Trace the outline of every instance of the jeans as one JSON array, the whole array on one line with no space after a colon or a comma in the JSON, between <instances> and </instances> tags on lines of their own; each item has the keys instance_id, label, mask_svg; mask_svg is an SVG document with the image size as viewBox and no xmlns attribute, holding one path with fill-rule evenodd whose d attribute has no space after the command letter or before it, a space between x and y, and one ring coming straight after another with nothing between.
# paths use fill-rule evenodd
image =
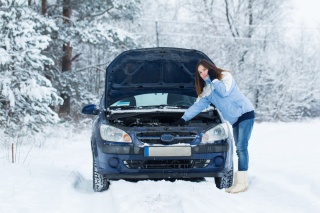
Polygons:
<instances>
[{"instance_id":1,"label":"jeans","mask_svg":"<svg viewBox=\"0 0 320 213\"><path fill-rule=\"evenodd\" d=\"M254 122L254 118L242 121L235 127L233 129L233 134L235 142L237 157L238 155L238 171L247 171L248 169L249 158L248 149L248 144L251 134L253 127Z\"/></svg>"}]
</instances>

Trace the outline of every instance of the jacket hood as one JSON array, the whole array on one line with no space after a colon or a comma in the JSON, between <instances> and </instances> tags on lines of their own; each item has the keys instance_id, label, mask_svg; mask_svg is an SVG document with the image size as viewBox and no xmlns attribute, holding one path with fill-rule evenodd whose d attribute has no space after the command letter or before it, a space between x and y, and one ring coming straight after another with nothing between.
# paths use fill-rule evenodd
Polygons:
<instances>
[{"instance_id":1,"label":"jacket hood","mask_svg":"<svg viewBox=\"0 0 320 213\"><path fill-rule=\"evenodd\" d=\"M115 102L124 98L145 93L167 92L192 96L197 97L194 84L194 77L196 69L196 66L201 59L205 59L211 61L205 54L200 51L191 49L171 48L165 48L154 48L136 49L123 52L112 61L107 68L106 73L105 98L106 106L109 106Z\"/></svg>"}]
</instances>

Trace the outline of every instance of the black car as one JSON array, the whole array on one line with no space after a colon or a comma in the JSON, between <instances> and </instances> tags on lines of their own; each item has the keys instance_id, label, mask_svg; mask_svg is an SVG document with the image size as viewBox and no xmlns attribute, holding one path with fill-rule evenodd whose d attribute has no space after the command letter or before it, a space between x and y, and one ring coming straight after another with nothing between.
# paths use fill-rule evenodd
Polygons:
<instances>
[{"instance_id":1,"label":"black car","mask_svg":"<svg viewBox=\"0 0 320 213\"><path fill-rule=\"evenodd\" d=\"M99 107L93 104L86 105L81 112L85 114L96 115L93 124L91 143L93 158L93 189L100 192L108 189L111 180L128 179L138 180L147 179L192 179L208 177L214 177L216 186L220 189L230 187L233 181L233 139L228 125L219 112L214 106L210 106L195 117L184 126L177 126L173 125L195 101L197 97L194 84L194 77L197 63L202 59L211 60L202 52L190 49L170 48L147 48L145 49L136 49L123 52L112 61L106 70L105 91L101 98Z\"/></svg>"}]
</instances>

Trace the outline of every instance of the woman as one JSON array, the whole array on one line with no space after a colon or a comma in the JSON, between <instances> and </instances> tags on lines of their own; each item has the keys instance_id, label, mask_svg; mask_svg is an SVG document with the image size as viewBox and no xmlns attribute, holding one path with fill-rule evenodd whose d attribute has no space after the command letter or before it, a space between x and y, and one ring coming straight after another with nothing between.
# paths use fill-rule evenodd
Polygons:
<instances>
[{"instance_id":1,"label":"woman","mask_svg":"<svg viewBox=\"0 0 320 213\"><path fill-rule=\"evenodd\" d=\"M178 125L185 125L185 122L190 120L212 103L220 111L222 115L232 126L238 160L238 172L235 173L235 179L234 183L231 187L226 189L226 192L232 193L236 193L244 191L248 188L247 175L249 155L248 154L248 142L250 138L255 118L254 108L252 104L239 89L230 72L224 70L216 67L214 64L206 60L202 60L198 63L195 78L195 85L198 96L197 100L184 114L181 119L175 122Z\"/></svg>"}]
</instances>

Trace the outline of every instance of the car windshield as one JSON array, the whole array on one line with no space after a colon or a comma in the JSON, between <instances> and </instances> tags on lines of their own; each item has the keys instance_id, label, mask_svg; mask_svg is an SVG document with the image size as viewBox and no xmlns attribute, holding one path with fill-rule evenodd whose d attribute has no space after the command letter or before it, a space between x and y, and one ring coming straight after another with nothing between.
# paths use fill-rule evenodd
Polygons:
<instances>
[{"instance_id":1,"label":"car windshield","mask_svg":"<svg viewBox=\"0 0 320 213\"><path fill-rule=\"evenodd\" d=\"M169 93L148 93L150 94L146 94L138 95L134 96L120 100L112 104L111 107L140 107L159 106L163 106L163 105L167 106L188 107L192 105L195 101L195 97L184 95Z\"/></svg>"}]
</instances>

